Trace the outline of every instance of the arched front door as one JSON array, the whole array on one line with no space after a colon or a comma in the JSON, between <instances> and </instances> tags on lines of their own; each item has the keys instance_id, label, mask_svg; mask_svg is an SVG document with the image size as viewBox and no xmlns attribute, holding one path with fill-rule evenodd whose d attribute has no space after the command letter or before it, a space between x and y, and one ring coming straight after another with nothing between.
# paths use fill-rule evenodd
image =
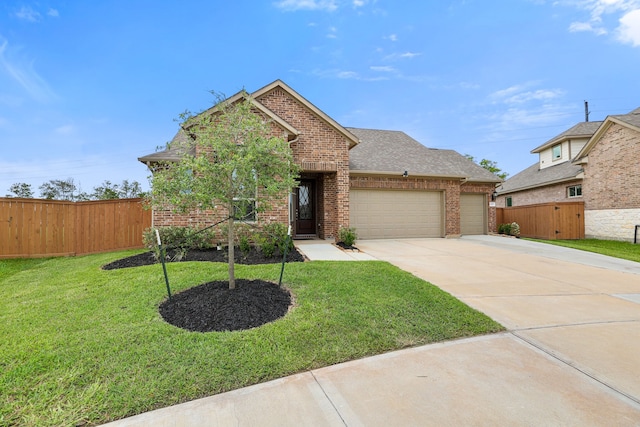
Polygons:
<instances>
[{"instance_id":1,"label":"arched front door","mask_svg":"<svg viewBox=\"0 0 640 427\"><path fill-rule=\"evenodd\" d=\"M307 179L302 179L296 191L295 220L295 229L297 237L314 236L317 234L316 224L315 181Z\"/></svg>"}]
</instances>

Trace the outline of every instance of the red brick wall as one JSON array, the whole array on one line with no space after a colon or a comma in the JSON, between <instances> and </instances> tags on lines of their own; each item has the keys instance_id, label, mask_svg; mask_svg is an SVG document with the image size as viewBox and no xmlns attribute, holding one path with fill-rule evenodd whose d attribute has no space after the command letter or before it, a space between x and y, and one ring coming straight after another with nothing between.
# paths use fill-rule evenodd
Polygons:
<instances>
[{"instance_id":1,"label":"red brick wall","mask_svg":"<svg viewBox=\"0 0 640 427\"><path fill-rule=\"evenodd\" d=\"M601 138L594 146L588 156L588 164L584 165L585 173L583 189L586 210L617 209L629 209L640 208L640 170L638 162L640 154L640 133L628 128L614 123L606 130Z\"/></svg>"},{"instance_id":2,"label":"red brick wall","mask_svg":"<svg viewBox=\"0 0 640 427\"><path fill-rule=\"evenodd\" d=\"M465 193L479 193L486 194L488 200L495 187L493 184L477 184L469 183L461 184L460 180L408 178L376 176L351 176L350 187L356 189L401 189L420 190L443 191L445 194L445 235L449 237L460 236L460 195L461 191ZM495 208L489 208L488 223L488 229L495 232L496 226L496 217Z\"/></svg>"},{"instance_id":3,"label":"red brick wall","mask_svg":"<svg viewBox=\"0 0 640 427\"><path fill-rule=\"evenodd\" d=\"M575 180L566 182L508 194L498 196L496 203L496 207L506 207L506 197L512 197L512 206L521 206L553 202L582 201L583 197L568 198L567 188L576 185L583 184L583 195L584 193L584 185L583 180Z\"/></svg>"},{"instance_id":4,"label":"red brick wall","mask_svg":"<svg viewBox=\"0 0 640 427\"><path fill-rule=\"evenodd\" d=\"M260 96L257 100L279 116L301 133L297 141L291 144L296 162L304 167L303 172L319 172L318 188L323 190L318 192L319 196L318 206L323 210L319 210L319 235L323 238L336 237L339 226L347 226L349 222L349 206L348 201L349 179L348 169L349 165L348 140L330 124L280 88L276 88Z\"/></svg>"}]
</instances>

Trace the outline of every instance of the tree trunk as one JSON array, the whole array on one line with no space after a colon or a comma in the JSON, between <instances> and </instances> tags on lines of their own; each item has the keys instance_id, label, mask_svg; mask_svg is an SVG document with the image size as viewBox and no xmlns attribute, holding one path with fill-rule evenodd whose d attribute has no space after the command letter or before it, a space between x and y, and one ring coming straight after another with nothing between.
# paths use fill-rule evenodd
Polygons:
<instances>
[{"instance_id":1,"label":"tree trunk","mask_svg":"<svg viewBox=\"0 0 640 427\"><path fill-rule=\"evenodd\" d=\"M229 289L235 289L235 281L234 260L235 262L234 245L235 241L234 234L234 220L233 216L234 212L233 207L233 201L229 205L229 217L230 215L228 226L228 262L229 284Z\"/></svg>"}]
</instances>

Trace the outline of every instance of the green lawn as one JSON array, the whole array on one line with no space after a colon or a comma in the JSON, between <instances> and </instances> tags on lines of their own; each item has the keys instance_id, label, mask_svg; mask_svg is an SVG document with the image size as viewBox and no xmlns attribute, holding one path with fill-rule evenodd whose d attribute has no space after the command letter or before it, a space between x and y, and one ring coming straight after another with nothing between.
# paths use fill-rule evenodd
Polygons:
<instances>
[{"instance_id":1,"label":"green lawn","mask_svg":"<svg viewBox=\"0 0 640 427\"><path fill-rule=\"evenodd\" d=\"M131 251L78 257L31 260L0 260L0 425L25 425L29 426L98 424L158 408L345 361L410 346L501 331L500 325L430 284L383 262L312 262L287 264L284 281L295 296L295 308L278 321L248 331L200 333L184 331L164 322L158 313L158 306L167 296L161 267L157 265L109 271L100 270L100 265L137 252ZM227 264L188 262L167 265L174 293L211 280L225 279ZM278 281L280 265L237 266L236 270L238 278L262 278Z\"/></svg>"},{"instance_id":2,"label":"green lawn","mask_svg":"<svg viewBox=\"0 0 640 427\"><path fill-rule=\"evenodd\" d=\"M628 242L605 240L590 239L576 240L549 240L527 239L534 241L577 249L601 254L637 262L640 262L640 244L635 244Z\"/></svg>"}]
</instances>

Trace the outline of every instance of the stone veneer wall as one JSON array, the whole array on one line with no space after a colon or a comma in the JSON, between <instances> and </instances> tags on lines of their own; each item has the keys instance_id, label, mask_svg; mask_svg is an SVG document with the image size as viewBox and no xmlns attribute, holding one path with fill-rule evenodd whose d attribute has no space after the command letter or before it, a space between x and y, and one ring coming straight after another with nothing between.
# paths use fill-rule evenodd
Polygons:
<instances>
[{"instance_id":1,"label":"stone veneer wall","mask_svg":"<svg viewBox=\"0 0 640 427\"><path fill-rule=\"evenodd\" d=\"M635 224L640 224L640 169L637 164L640 153L640 133L632 129L613 123L604 133L588 154L588 163L584 166L585 174L583 189L585 204L585 236L604 239L627 240L633 240L633 232Z\"/></svg>"},{"instance_id":2,"label":"stone veneer wall","mask_svg":"<svg viewBox=\"0 0 640 427\"><path fill-rule=\"evenodd\" d=\"M444 191L445 229L445 237L455 237L460 236L460 196L461 192L487 194L487 201L495 188L493 184L484 184L466 183L461 185L460 180L436 179L424 179L412 177L407 178L379 176L352 176L350 182L350 187L354 189L394 189L417 190ZM495 208L488 208L488 231L496 231L496 215Z\"/></svg>"}]
</instances>

